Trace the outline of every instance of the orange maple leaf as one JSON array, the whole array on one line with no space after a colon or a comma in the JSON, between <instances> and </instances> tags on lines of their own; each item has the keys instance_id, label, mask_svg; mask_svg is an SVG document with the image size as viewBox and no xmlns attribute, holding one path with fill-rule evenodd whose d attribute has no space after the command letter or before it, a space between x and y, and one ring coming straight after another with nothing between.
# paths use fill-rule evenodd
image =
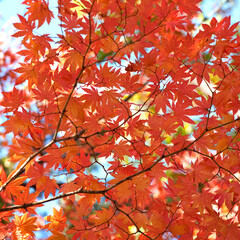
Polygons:
<instances>
[{"instance_id":1,"label":"orange maple leaf","mask_svg":"<svg viewBox=\"0 0 240 240\"><path fill-rule=\"evenodd\" d=\"M63 231L66 226L66 220L67 220L63 212L62 207L59 211L54 208L53 209L53 214L52 216L50 215L46 217L45 216L46 221L51 222L47 224L44 228L48 229L52 229L58 231Z\"/></svg>"},{"instance_id":2,"label":"orange maple leaf","mask_svg":"<svg viewBox=\"0 0 240 240\"><path fill-rule=\"evenodd\" d=\"M36 224L37 217L29 217L29 215L30 214L26 213L25 214L21 216L15 215L15 219L14 221L16 228L13 235L14 238L12 239L28 239L31 235L31 237L35 237L34 230L35 232L38 228L38 226Z\"/></svg>"},{"instance_id":3,"label":"orange maple leaf","mask_svg":"<svg viewBox=\"0 0 240 240\"><path fill-rule=\"evenodd\" d=\"M28 15L28 21L32 22L34 21L38 21L38 27L42 26L45 21L49 24L51 20L54 16L52 12L49 8L48 5L48 4L45 0L39 1L40 0L34 1L30 1L26 0L22 3L27 5L30 7L26 8L29 10L24 14L27 15Z\"/></svg>"}]
</instances>

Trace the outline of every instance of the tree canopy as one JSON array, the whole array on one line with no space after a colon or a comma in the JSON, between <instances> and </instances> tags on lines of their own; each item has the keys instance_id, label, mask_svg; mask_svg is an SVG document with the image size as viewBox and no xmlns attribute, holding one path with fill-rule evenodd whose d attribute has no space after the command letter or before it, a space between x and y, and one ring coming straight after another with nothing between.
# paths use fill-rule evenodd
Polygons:
<instances>
[{"instance_id":1,"label":"tree canopy","mask_svg":"<svg viewBox=\"0 0 240 240\"><path fill-rule=\"evenodd\" d=\"M12 37L21 38L21 48L16 56L9 51L3 51L1 61L2 83L1 113L6 119L2 125L1 144L8 147L8 155L0 169L0 238L5 239L37 239L37 232L44 230L50 233L49 240L82 239L160 239L203 239L234 240L240 237L240 111L240 70L240 39L238 33L238 23L231 25L230 16L218 21L215 17L200 26L195 25L196 16L201 12L199 6L200 0L59 0L54 9L49 8L49 2L45 0L24 0L27 10L24 16L19 15L19 22L13 24L16 30ZM45 216L39 213L46 202L59 201L52 214ZM5 70L17 60L18 66L13 70ZM2 86L11 80L13 87L7 90ZM6 170L10 163L13 167L11 173Z\"/></svg>"}]
</instances>

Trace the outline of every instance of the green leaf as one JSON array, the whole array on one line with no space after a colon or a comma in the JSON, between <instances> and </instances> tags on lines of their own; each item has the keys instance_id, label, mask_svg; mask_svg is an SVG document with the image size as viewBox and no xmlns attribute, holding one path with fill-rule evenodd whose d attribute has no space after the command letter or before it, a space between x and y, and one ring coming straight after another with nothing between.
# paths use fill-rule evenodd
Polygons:
<instances>
[{"instance_id":1,"label":"green leaf","mask_svg":"<svg viewBox=\"0 0 240 240\"><path fill-rule=\"evenodd\" d=\"M106 57L111 56L114 54L114 53L115 52L111 51L107 53L106 53L101 50L100 50L97 55L97 60L99 61L103 61Z\"/></svg>"}]
</instances>

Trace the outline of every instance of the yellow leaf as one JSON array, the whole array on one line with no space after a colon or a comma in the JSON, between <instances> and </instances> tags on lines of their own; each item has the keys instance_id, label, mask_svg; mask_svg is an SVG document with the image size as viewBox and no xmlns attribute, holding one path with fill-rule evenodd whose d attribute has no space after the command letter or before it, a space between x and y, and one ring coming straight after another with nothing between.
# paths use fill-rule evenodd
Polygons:
<instances>
[{"instance_id":1,"label":"yellow leaf","mask_svg":"<svg viewBox=\"0 0 240 240\"><path fill-rule=\"evenodd\" d=\"M211 82L215 84L216 83L222 80L221 79L218 75L213 75L211 72L209 75Z\"/></svg>"},{"instance_id":2,"label":"yellow leaf","mask_svg":"<svg viewBox=\"0 0 240 240\"><path fill-rule=\"evenodd\" d=\"M79 6L71 8L71 10L76 11L78 16L78 18L82 18L82 17L87 14L82 11L86 8L85 7L82 3L81 1L73 0L71 1Z\"/></svg>"}]
</instances>

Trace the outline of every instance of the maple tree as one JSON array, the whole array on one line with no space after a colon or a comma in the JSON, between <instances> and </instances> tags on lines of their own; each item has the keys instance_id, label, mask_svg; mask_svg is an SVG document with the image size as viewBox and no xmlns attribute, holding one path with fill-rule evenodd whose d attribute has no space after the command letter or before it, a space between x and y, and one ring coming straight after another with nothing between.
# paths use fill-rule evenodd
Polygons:
<instances>
[{"instance_id":1,"label":"maple tree","mask_svg":"<svg viewBox=\"0 0 240 240\"><path fill-rule=\"evenodd\" d=\"M35 233L44 229L50 233L49 240L62 239L237 239L240 234L240 167L239 163L240 135L240 90L239 85L240 39L237 33L238 23L231 25L229 16L219 21L214 17L199 30L194 24L194 17L200 12L198 0L141 0L58 0L57 13L51 10L46 0L26 0L22 3L28 6L25 16L19 16L19 22L14 24L16 31L12 37L22 38L22 48L18 53L21 60L11 76L14 86L11 91L2 91L3 96L1 100L2 112L7 119L2 125L5 130L2 134L5 139L9 132L13 136L9 145L8 161L15 164L11 174L6 174L4 168L0 167L0 193L2 205L0 212L0 235L2 239L36 239ZM44 208L44 203L60 200L61 208L53 208L53 213L43 218L36 210ZM52 35L51 23L57 20L60 27L56 37ZM37 30L49 24L48 32L40 35Z\"/></svg>"}]
</instances>

